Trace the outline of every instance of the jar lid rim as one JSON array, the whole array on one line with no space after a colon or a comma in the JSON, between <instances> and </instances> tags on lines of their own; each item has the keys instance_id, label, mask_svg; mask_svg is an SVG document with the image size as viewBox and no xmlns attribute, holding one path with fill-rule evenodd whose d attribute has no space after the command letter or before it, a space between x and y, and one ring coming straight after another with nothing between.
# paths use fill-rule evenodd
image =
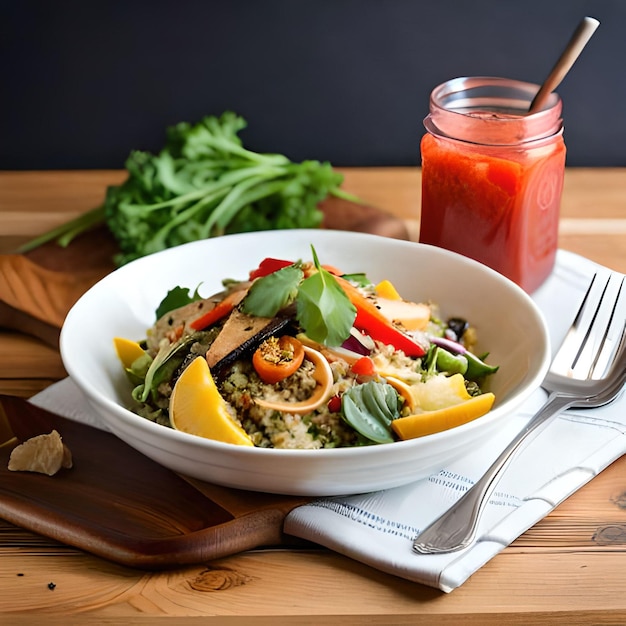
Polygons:
<instances>
[{"instance_id":1,"label":"jar lid rim","mask_svg":"<svg viewBox=\"0 0 626 626\"><path fill-rule=\"evenodd\" d=\"M553 92L541 110L528 115L529 107L539 88L537 84L505 78L484 77L462 77L449 80L436 87L431 94L429 115L423 122L429 132L465 142L484 145L517 145L557 135L563 132L562 103L557 93Z\"/></svg>"},{"instance_id":2,"label":"jar lid rim","mask_svg":"<svg viewBox=\"0 0 626 626\"><path fill-rule=\"evenodd\" d=\"M477 76L473 77L457 77L440 84L432 90L430 98L431 105L463 115L463 109L476 107L459 106L459 104L470 102L474 98L477 102L477 106L481 106L481 102L489 98L496 98L500 101L508 100L518 105L510 108L516 109L521 114L526 112L541 85L524 81L500 77L486 76ZM546 105L539 111L528 116L537 116L556 107L561 106L561 100L557 92L552 92L547 100ZM456 106L445 106L452 104L456 102Z\"/></svg>"}]
</instances>

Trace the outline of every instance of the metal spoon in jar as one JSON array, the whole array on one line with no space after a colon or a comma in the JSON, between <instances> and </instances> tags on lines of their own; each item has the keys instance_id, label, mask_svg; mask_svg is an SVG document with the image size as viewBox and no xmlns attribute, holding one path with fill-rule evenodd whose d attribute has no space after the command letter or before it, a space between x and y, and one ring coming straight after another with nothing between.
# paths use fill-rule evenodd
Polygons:
<instances>
[{"instance_id":1,"label":"metal spoon in jar","mask_svg":"<svg viewBox=\"0 0 626 626\"><path fill-rule=\"evenodd\" d=\"M530 105L529 114L537 112L542 108L550 94L557 88L571 68L578 57L599 25L599 21L590 17L585 17L578 26L566 47L550 73L541 86Z\"/></svg>"}]
</instances>

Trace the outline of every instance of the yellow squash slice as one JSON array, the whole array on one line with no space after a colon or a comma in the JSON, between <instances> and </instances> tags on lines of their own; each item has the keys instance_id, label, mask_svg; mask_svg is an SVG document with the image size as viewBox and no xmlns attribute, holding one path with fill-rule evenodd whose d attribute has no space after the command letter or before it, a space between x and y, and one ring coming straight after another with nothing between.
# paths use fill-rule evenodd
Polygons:
<instances>
[{"instance_id":1,"label":"yellow squash slice","mask_svg":"<svg viewBox=\"0 0 626 626\"><path fill-rule=\"evenodd\" d=\"M449 407L425 412L393 420L391 424L394 431L400 438L406 440L440 432L467 423L484 415L492 408L495 398L493 393L485 393Z\"/></svg>"},{"instance_id":2,"label":"yellow squash slice","mask_svg":"<svg viewBox=\"0 0 626 626\"><path fill-rule=\"evenodd\" d=\"M202 437L223 442L241 445L253 446L251 439L242 427L234 421L229 412L226 402L219 393L205 358L199 356L186 368L176 382L170 400L170 420L173 427L178 430Z\"/></svg>"},{"instance_id":3,"label":"yellow squash slice","mask_svg":"<svg viewBox=\"0 0 626 626\"><path fill-rule=\"evenodd\" d=\"M404 400L409 410L414 410L416 405L412 387L405 382L397 378L390 376L386 376L385 379L398 393Z\"/></svg>"},{"instance_id":4,"label":"yellow squash slice","mask_svg":"<svg viewBox=\"0 0 626 626\"><path fill-rule=\"evenodd\" d=\"M137 342L121 337L114 337L114 345L117 355L125 369L129 369L136 360L145 354L145 352Z\"/></svg>"},{"instance_id":5,"label":"yellow squash slice","mask_svg":"<svg viewBox=\"0 0 626 626\"><path fill-rule=\"evenodd\" d=\"M392 299L379 296L376 302L377 307L380 311L388 320L401 325L407 330L412 331L426 329L430 320L431 314L431 309L427 304L410 302L400 299Z\"/></svg>"}]
</instances>

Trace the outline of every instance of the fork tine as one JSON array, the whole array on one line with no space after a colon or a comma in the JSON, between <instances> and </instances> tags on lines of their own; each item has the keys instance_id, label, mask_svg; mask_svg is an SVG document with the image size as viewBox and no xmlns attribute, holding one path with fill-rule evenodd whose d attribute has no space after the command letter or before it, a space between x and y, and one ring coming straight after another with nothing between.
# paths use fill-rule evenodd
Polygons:
<instances>
[{"instance_id":1,"label":"fork tine","mask_svg":"<svg viewBox=\"0 0 626 626\"><path fill-rule=\"evenodd\" d=\"M619 277L615 274L610 277L605 298L607 304L614 303L604 327L606 331L592 364L590 378L599 378L604 374L614 360L617 350L626 330L626 288L624 277Z\"/></svg>"},{"instance_id":2,"label":"fork tine","mask_svg":"<svg viewBox=\"0 0 626 626\"><path fill-rule=\"evenodd\" d=\"M579 330L582 336L579 347L572 361L570 371L573 378L587 378L593 366L592 362L599 351L598 345L602 340L603 333L598 333L593 330L599 325L601 329L606 327L602 305L606 300L607 290L610 278L604 282L596 273L592 283L598 283L598 288L587 294L598 298L597 303L592 301L585 303L585 307L581 313ZM595 306L587 306L587 304L595 304Z\"/></svg>"},{"instance_id":3,"label":"fork tine","mask_svg":"<svg viewBox=\"0 0 626 626\"><path fill-rule=\"evenodd\" d=\"M616 348L616 342L623 331L625 299L623 284L623 278L612 272L604 274L595 274L584 297L579 310L567 334L552 363L551 372L580 380L602 377L611 361Z\"/></svg>"},{"instance_id":4,"label":"fork tine","mask_svg":"<svg viewBox=\"0 0 626 626\"><path fill-rule=\"evenodd\" d=\"M575 377L571 368L578 360L581 349L587 339L598 305L602 298L606 284L599 279L598 275L594 274L574 319L553 360L550 370L555 373L561 374L565 373L571 377Z\"/></svg>"}]
</instances>

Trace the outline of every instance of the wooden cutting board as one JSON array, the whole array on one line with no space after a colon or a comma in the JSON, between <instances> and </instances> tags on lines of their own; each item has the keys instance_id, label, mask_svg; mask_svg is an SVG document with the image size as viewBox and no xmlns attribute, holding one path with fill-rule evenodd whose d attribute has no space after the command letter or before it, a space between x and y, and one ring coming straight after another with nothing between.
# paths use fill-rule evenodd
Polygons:
<instances>
[{"instance_id":1,"label":"wooden cutting board","mask_svg":"<svg viewBox=\"0 0 626 626\"><path fill-rule=\"evenodd\" d=\"M158 569L204 562L262 546L303 545L303 541L282 533L284 518L295 507L309 500L305 498L258 493L225 488L182 477L152 461L111 434L61 417L39 408L20 398L0 395L0 455L0 517L16 525L123 565L145 569ZM53 476L28 472L8 471L8 462L11 451L20 441L57 430L73 455L73 468L61 470Z\"/></svg>"}]
</instances>

